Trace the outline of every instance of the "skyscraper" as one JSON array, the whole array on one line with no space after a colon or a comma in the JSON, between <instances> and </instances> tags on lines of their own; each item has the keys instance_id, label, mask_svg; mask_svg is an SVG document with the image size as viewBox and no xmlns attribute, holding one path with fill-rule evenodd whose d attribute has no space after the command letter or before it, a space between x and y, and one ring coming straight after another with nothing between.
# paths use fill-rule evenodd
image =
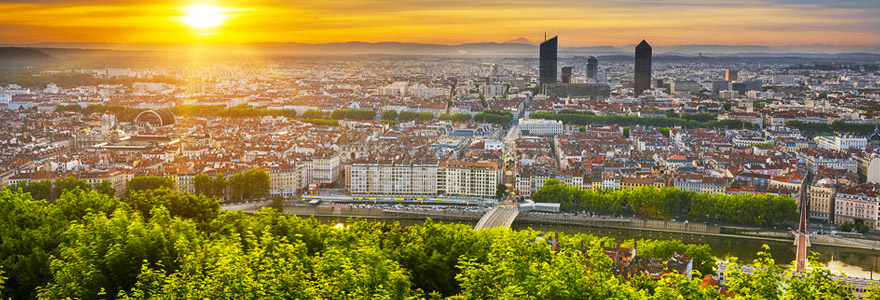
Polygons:
<instances>
[{"instance_id":1,"label":"skyscraper","mask_svg":"<svg viewBox=\"0 0 880 300\"><path fill-rule=\"evenodd\" d=\"M563 66L561 70L561 78L563 83L571 83L572 69L570 66Z\"/></svg>"},{"instance_id":2,"label":"skyscraper","mask_svg":"<svg viewBox=\"0 0 880 300\"><path fill-rule=\"evenodd\" d=\"M635 48L634 75L634 93L639 96L643 91L651 88L651 73L652 47L643 39Z\"/></svg>"},{"instance_id":3,"label":"skyscraper","mask_svg":"<svg viewBox=\"0 0 880 300\"><path fill-rule=\"evenodd\" d=\"M544 84L555 83L557 80L557 36L554 37L541 43L539 47L540 54L539 61L539 83L543 86Z\"/></svg>"},{"instance_id":4,"label":"skyscraper","mask_svg":"<svg viewBox=\"0 0 880 300\"><path fill-rule=\"evenodd\" d=\"M733 81L737 80L737 71L733 69L726 69L725 72L725 81Z\"/></svg>"},{"instance_id":5,"label":"skyscraper","mask_svg":"<svg viewBox=\"0 0 880 300\"><path fill-rule=\"evenodd\" d=\"M590 56L587 60L586 71L587 77L590 79L597 80L598 70L598 60L596 56Z\"/></svg>"}]
</instances>

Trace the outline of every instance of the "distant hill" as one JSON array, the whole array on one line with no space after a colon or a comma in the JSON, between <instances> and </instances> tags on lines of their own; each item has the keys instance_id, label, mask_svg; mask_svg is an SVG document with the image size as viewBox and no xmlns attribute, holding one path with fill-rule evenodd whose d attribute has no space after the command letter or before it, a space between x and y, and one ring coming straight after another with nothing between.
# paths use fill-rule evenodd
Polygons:
<instances>
[{"instance_id":1,"label":"distant hill","mask_svg":"<svg viewBox=\"0 0 880 300\"><path fill-rule=\"evenodd\" d=\"M423 43L389 42L341 42L312 44L306 43L260 43L250 44L216 43L207 47L188 44L123 44L101 43L42 43L22 45L1 45L24 49L30 47L56 58L62 59L71 55L79 57L86 55L100 56L115 55L129 55L133 52L145 51L170 54L194 48L206 49L210 52L233 54L259 52L272 56L320 55L426 55L449 56L502 56L532 58L537 58L538 46L529 40L520 38L503 42L468 43L453 45ZM769 57L789 57L838 59L842 57L866 57L873 59L875 54L880 54L880 49L877 45L855 46L814 44L810 45L791 45L775 46L753 45L688 45L654 46L653 53L658 56L695 56L701 54L705 56ZM599 56L633 56L634 45L600 46L559 47L559 58L594 55ZM27 57L40 57L39 54L18 53Z\"/></svg>"},{"instance_id":2,"label":"distant hill","mask_svg":"<svg viewBox=\"0 0 880 300\"><path fill-rule=\"evenodd\" d=\"M0 61L3 61L5 63L26 62L30 62L43 60L51 58L51 56L39 50L31 48L13 47L0 47Z\"/></svg>"}]
</instances>

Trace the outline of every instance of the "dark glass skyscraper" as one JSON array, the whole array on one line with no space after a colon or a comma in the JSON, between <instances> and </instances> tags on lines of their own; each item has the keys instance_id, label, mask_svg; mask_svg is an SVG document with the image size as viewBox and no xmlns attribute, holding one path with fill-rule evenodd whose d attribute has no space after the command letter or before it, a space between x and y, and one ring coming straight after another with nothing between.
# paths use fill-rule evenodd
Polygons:
<instances>
[{"instance_id":1,"label":"dark glass skyscraper","mask_svg":"<svg viewBox=\"0 0 880 300\"><path fill-rule=\"evenodd\" d=\"M587 60L586 70L587 78L595 80L597 80L598 72L598 60L596 56L590 56Z\"/></svg>"},{"instance_id":2,"label":"dark glass skyscraper","mask_svg":"<svg viewBox=\"0 0 880 300\"><path fill-rule=\"evenodd\" d=\"M539 47L540 54L539 59L539 83L542 85L557 82L557 36L554 37L541 43Z\"/></svg>"},{"instance_id":3,"label":"dark glass skyscraper","mask_svg":"<svg viewBox=\"0 0 880 300\"><path fill-rule=\"evenodd\" d=\"M652 47L643 39L635 48L634 77L634 93L639 96L643 91L651 88L651 73Z\"/></svg>"},{"instance_id":4,"label":"dark glass skyscraper","mask_svg":"<svg viewBox=\"0 0 880 300\"><path fill-rule=\"evenodd\" d=\"M572 68L570 66L566 66L561 68L561 78L563 83L571 83L572 72Z\"/></svg>"}]
</instances>

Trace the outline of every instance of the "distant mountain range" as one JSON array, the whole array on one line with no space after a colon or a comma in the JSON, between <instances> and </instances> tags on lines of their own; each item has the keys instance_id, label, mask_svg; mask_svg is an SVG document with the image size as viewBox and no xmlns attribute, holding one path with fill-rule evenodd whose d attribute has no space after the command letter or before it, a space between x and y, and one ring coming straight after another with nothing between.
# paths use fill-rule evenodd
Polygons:
<instances>
[{"instance_id":1,"label":"distant mountain range","mask_svg":"<svg viewBox=\"0 0 880 300\"><path fill-rule=\"evenodd\" d=\"M210 44L210 50L220 52L233 52L242 50L263 52L272 55L357 55L361 54L475 56L537 56L537 48L535 43L523 38L520 38L505 42L470 43L455 45L391 42L347 42L312 44L302 43L214 44ZM699 54L721 56L803 56L807 57L834 54L852 54L857 53L880 54L880 45L858 46L847 46L816 44L810 45L772 46L750 45L689 45L655 46L654 53L661 55L681 55L686 56ZM172 51L194 47L189 44L123 44L101 43L38 43L34 44L8 44L0 46L15 47L81 49ZM560 47L559 52L561 57L596 55L602 56L615 55L632 55L634 45L616 46Z\"/></svg>"}]
</instances>

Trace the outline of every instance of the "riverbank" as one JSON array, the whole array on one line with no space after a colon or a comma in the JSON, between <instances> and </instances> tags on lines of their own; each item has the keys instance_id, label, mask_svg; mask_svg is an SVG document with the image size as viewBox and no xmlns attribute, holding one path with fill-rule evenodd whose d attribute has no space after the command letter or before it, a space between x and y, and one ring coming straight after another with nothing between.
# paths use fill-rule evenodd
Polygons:
<instances>
[{"instance_id":1,"label":"riverbank","mask_svg":"<svg viewBox=\"0 0 880 300\"><path fill-rule=\"evenodd\" d=\"M738 234L726 233L723 226L709 224L676 222L660 220L648 220L625 218L599 217L550 214L522 214L514 221L514 225L531 224L539 224L577 226L672 233L680 234L703 235L725 238L733 238L782 243L793 243L793 237L787 233L767 231L755 231L755 234ZM476 222L482 217L485 211L472 210L448 210L388 209L368 208L348 206L285 206L285 213L306 217L310 216L340 218L394 219L405 220L423 220L429 218L440 221L451 222L459 222L463 221ZM811 245L838 247L865 250L880 250L880 241L866 240L820 235L813 235L811 239Z\"/></svg>"}]
</instances>

